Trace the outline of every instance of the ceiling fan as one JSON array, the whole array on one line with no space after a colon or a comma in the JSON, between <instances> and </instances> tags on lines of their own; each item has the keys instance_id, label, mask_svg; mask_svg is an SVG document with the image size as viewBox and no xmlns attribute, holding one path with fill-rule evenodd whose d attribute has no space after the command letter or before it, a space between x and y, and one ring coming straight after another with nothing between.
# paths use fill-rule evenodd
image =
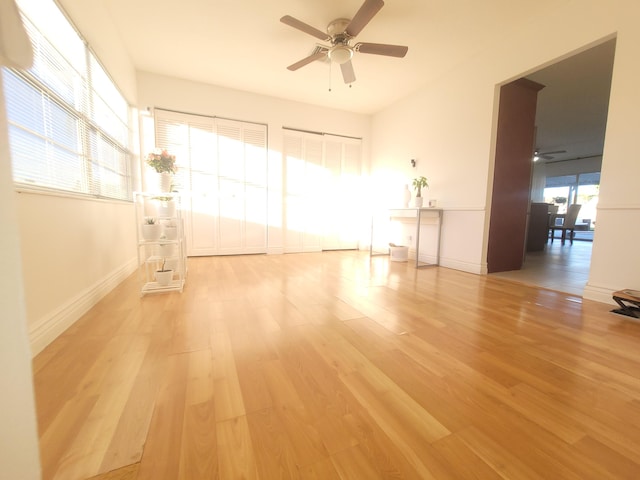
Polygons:
<instances>
[{"instance_id":1,"label":"ceiling fan","mask_svg":"<svg viewBox=\"0 0 640 480\"><path fill-rule=\"evenodd\" d=\"M350 84L356 80L354 69L351 60L355 52L388 56L401 58L405 56L408 50L407 46L360 42L352 45L351 41L356 37L384 5L384 0L365 0L355 15L352 20L341 18L334 20L327 26L326 33L295 18L287 15L279 19L283 23L331 44L332 45L317 45L312 54L287 67L290 71L294 71L314 61L327 59L340 65L343 78L345 83Z\"/></svg>"},{"instance_id":2,"label":"ceiling fan","mask_svg":"<svg viewBox=\"0 0 640 480\"><path fill-rule=\"evenodd\" d=\"M534 162L540 160L540 159L549 160L553 159L555 154L566 153L566 150L561 150L545 152L540 152L537 148L534 152L534 154L533 158Z\"/></svg>"}]
</instances>

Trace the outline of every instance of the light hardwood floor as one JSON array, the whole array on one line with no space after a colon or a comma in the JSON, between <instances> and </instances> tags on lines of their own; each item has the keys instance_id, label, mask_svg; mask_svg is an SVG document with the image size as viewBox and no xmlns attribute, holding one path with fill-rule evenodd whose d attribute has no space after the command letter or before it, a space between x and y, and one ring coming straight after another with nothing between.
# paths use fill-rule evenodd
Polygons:
<instances>
[{"instance_id":1,"label":"light hardwood floor","mask_svg":"<svg viewBox=\"0 0 640 480\"><path fill-rule=\"evenodd\" d=\"M490 274L530 285L538 286L582 297L589 275L593 242L577 240L572 244L567 241L564 246L558 239L552 243L548 241L543 251L527 252L522 269L519 270Z\"/></svg>"},{"instance_id":2,"label":"light hardwood floor","mask_svg":"<svg viewBox=\"0 0 640 480\"><path fill-rule=\"evenodd\" d=\"M490 276L479 276L439 267L416 269L411 265L352 251L286 255L191 258L185 292L139 297L137 275L129 278L33 360L44 479L50 479L338 479L637 479L640 471L640 324L609 312L611 306Z\"/></svg>"}]
</instances>

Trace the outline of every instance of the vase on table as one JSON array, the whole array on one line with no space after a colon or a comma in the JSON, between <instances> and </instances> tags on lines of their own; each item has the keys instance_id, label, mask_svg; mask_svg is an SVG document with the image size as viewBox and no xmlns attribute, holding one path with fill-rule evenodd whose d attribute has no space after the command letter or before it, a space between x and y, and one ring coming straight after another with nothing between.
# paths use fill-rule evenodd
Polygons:
<instances>
[{"instance_id":1,"label":"vase on table","mask_svg":"<svg viewBox=\"0 0 640 480\"><path fill-rule=\"evenodd\" d=\"M403 203L404 208L409 208L411 199L411 193L409 188L407 184L406 183L404 189L403 193L404 197L403 196L404 205Z\"/></svg>"},{"instance_id":2,"label":"vase on table","mask_svg":"<svg viewBox=\"0 0 640 480\"><path fill-rule=\"evenodd\" d=\"M160 175L160 192L171 192L172 183L173 179L173 175L170 173L166 172L162 172L158 175Z\"/></svg>"}]
</instances>

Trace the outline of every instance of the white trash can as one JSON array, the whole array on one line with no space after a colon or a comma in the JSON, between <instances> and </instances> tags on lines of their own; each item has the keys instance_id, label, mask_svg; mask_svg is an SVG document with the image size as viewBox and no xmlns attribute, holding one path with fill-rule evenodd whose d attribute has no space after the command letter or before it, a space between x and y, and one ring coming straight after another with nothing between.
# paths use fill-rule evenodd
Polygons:
<instances>
[{"instance_id":1,"label":"white trash can","mask_svg":"<svg viewBox=\"0 0 640 480\"><path fill-rule=\"evenodd\" d=\"M390 246L390 260L396 262L404 262L408 261L408 250L409 250L408 246Z\"/></svg>"}]
</instances>

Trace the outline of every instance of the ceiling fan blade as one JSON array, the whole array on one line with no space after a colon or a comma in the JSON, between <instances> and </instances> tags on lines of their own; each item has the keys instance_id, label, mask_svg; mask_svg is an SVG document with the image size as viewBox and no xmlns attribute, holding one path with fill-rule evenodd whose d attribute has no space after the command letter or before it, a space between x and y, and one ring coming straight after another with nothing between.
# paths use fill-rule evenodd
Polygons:
<instances>
[{"instance_id":1,"label":"ceiling fan blade","mask_svg":"<svg viewBox=\"0 0 640 480\"><path fill-rule=\"evenodd\" d=\"M353 65L351 60L350 60L340 65L345 85L346 84L353 83L356 79L354 70Z\"/></svg>"},{"instance_id":2,"label":"ceiling fan blade","mask_svg":"<svg viewBox=\"0 0 640 480\"><path fill-rule=\"evenodd\" d=\"M326 33L293 17L286 15L279 20L283 23L299 30L315 37L323 41L328 41L331 37Z\"/></svg>"},{"instance_id":3,"label":"ceiling fan blade","mask_svg":"<svg viewBox=\"0 0 640 480\"><path fill-rule=\"evenodd\" d=\"M314 61L319 60L326 57L326 49L321 51L313 54L287 67L288 70L294 71Z\"/></svg>"},{"instance_id":4,"label":"ceiling fan blade","mask_svg":"<svg viewBox=\"0 0 640 480\"><path fill-rule=\"evenodd\" d=\"M352 37L357 36L360 32L378 12L384 5L384 0L366 0L362 5L349 24L346 29L346 33Z\"/></svg>"},{"instance_id":5,"label":"ceiling fan blade","mask_svg":"<svg viewBox=\"0 0 640 480\"><path fill-rule=\"evenodd\" d=\"M384 44L370 43L359 43L354 46L356 51L363 53L369 54L373 54L397 57L401 58L405 56L408 51L408 47L404 46Z\"/></svg>"}]
</instances>

